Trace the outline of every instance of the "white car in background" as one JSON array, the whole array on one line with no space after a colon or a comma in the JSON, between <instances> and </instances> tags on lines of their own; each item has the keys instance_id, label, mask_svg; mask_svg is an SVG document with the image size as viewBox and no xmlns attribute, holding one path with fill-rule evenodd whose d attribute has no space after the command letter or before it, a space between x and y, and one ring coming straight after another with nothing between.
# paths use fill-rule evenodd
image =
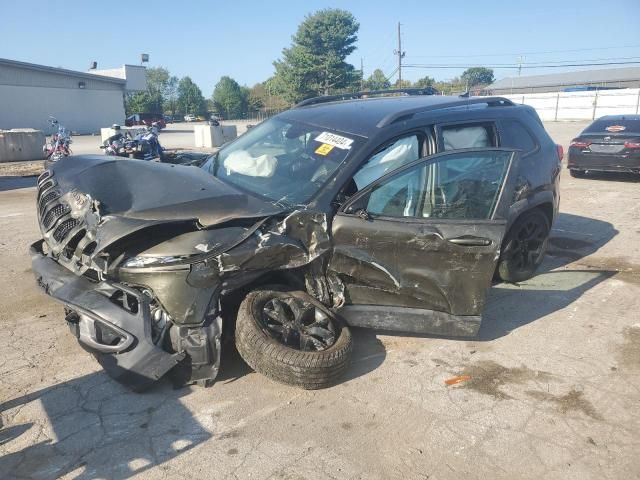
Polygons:
<instances>
[{"instance_id":1,"label":"white car in background","mask_svg":"<svg viewBox=\"0 0 640 480\"><path fill-rule=\"evenodd\" d=\"M184 116L184 120L187 122L191 122L196 121L196 117L195 116L191 114L188 114Z\"/></svg>"}]
</instances>

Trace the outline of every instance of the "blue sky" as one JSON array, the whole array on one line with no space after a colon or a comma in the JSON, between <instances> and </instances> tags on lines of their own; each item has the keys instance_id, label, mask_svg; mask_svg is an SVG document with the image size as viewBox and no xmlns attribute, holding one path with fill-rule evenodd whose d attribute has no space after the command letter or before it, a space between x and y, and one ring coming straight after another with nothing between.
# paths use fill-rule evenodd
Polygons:
<instances>
[{"instance_id":1,"label":"blue sky","mask_svg":"<svg viewBox=\"0 0 640 480\"><path fill-rule=\"evenodd\" d=\"M272 63L291 42L291 36L307 14L326 7L339 7L351 11L360 23L358 50L348 59L358 68L363 56L366 76L376 67L389 74L395 69L396 23L402 22L404 63L469 65L514 64L522 54L525 62L583 61L615 58L640 61L640 0L599 1L583 0L570 2L539 0L530 8L525 2L501 1L466 1L448 2L371 0L338 2L287 0L219 2L209 1L113 1L109 2L32 0L28 1L3 0L0 32L0 57L85 71L92 60L98 61L99 68L112 68L127 63L137 64L141 52L150 54L150 66L164 66L177 76L190 75L207 96L211 95L214 85L222 75L229 75L242 84L252 85L269 77L273 71ZM427 74L438 79L447 79L460 74L464 68L442 69L406 69L402 77L414 80ZM522 75L577 69L568 67L563 69L523 69ZM495 69L497 78L517 75L517 70Z\"/></svg>"}]
</instances>

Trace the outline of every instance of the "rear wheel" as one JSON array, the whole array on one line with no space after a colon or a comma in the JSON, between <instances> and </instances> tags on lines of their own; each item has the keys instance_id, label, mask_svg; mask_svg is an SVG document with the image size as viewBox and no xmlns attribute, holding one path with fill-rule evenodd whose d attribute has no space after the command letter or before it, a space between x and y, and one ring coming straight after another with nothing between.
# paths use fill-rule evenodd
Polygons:
<instances>
[{"instance_id":1,"label":"rear wheel","mask_svg":"<svg viewBox=\"0 0 640 480\"><path fill-rule=\"evenodd\" d=\"M335 315L305 292L297 291L263 290L249 293L239 308L236 325L236 345L239 353L250 367L272 379L287 384L309 389L325 388L336 383L348 367L352 349L352 339L349 329L341 323Z\"/></svg>"},{"instance_id":2,"label":"rear wheel","mask_svg":"<svg viewBox=\"0 0 640 480\"><path fill-rule=\"evenodd\" d=\"M505 282L520 282L531 278L542 261L546 252L550 230L550 225L547 216L539 210L533 210L523 214L512 226L505 238L498 265L498 275Z\"/></svg>"},{"instance_id":3,"label":"rear wheel","mask_svg":"<svg viewBox=\"0 0 640 480\"><path fill-rule=\"evenodd\" d=\"M586 172L583 170L570 169L569 171L571 176L575 178L583 178L586 176Z\"/></svg>"}]
</instances>

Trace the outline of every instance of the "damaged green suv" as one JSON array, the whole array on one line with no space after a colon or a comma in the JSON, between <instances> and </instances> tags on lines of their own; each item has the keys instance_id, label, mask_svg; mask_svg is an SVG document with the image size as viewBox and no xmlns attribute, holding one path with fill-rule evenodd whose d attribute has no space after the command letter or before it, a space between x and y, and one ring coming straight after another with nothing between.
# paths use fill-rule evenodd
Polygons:
<instances>
[{"instance_id":1,"label":"damaged green suv","mask_svg":"<svg viewBox=\"0 0 640 480\"><path fill-rule=\"evenodd\" d=\"M466 98L426 95L404 90L400 96L319 97L305 102L253 128L197 167L165 164L103 156L79 156L62 159L38 179L37 209L43 238L32 246L33 271L45 292L63 304L70 329L111 375L135 389L142 389L170 371L179 382L209 384L218 375L223 338L234 338L239 353L252 368L278 381L313 389L334 384L348 367L352 343L349 325L426 334L472 336L478 332L486 294L495 274L510 282L532 277L544 254L550 229L558 209L559 153L533 110L497 97Z\"/></svg>"}]
</instances>

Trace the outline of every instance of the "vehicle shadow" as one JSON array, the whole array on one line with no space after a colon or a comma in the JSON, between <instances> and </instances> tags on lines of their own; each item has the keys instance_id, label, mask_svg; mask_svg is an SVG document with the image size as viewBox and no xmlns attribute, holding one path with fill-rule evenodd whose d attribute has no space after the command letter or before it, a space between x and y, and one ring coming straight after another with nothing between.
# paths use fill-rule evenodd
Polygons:
<instances>
[{"instance_id":1,"label":"vehicle shadow","mask_svg":"<svg viewBox=\"0 0 640 480\"><path fill-rule=\"evenodd\" d=\"M631 173L619 172L590 172L585 175L578 180L602 180L622 182L631 183L640 183L640 175Z\"/></svg>"},{"instance_id":2,"label":"vehicle shadow","mask_svg":"<svg viewBox=\"0 0 640 480\"><path fill-rule=\"evenodd\" d=\"M59 478L65 474L77 479L109 478L125 479L144 472L192 449L212 437L181 402L180 398L190 393L190 388L172 389L169 382L161 382L152 391L143 394L131 392L101 371L31 393L0 404L0 411L7 424L0 431L0 446L5 454L0 457L0 478Z\"/></svg>"},{"instance_id":3,"label":"vehicle shadow","mask_svg":"<svg viewBox=\"0 0 640 480\"><path fill-rule=\"evenodd\" d=\"M572 269L561 271L543 272L532 279L521 284L499 284L492 288L485 308L481 329L474 341L490 341L507 335L514 330L537 320L547 315L565 308L582 296L586 292L618 272L608 270Z\"/></svg>"},{"instance_id":4,"label":"vehicle shadow","mask_svg":"<svg viewBox=\"0 0 640 480\"><path fill-rule=\"evenodd\" d=\"M376 332L370 330L357 328L351 328L350 330L353 337L353 350L351 358L351 363L347 371L340 381L341 382L354 379L364 375L376 369L383 363L386 356L386 351L384 345L376 336ZM234 382L245 375L252 372L252 370L241 357L231 340L223 345L221 356L221 368L215 382L230 383Z\"/></svg>"},{"instance_id":5,"label":"vehicle shadow","mask_svg":"<svg viewBox=\"0 0 640 480\"><path fill-rule=\"evenodd\" d=\"M378 368L384 361L387 354L385 346L377 337L378 332L367 329L359 328L351 328L351 332L353 337L353 351L349 367L342 378L341 382L352 380L369 373Z\"/></svg>"},{"instance_id":6,"label":"vehicle shadow","mask_svg":"<svg viewBox=\"0 0 640 480\"><path fill-rule=\"evenodd\" d=\"M547 254L535 277L525 282L518 284L496 283L490 290L483 316L483 322L476 341L489 341L503 336L520 327L568 306L588 291L603 281L617 274L614 268L590 268L590 265L583 265L582 259L593 254L619 233L610 222L566 213L559 213L551 233ZM564 269L568 264L573 264L572 268Z\"/></svg>"},{"instance_id":7,"label":"vehicle shadow","mask_svg":"<svg viewBox=\"0 0 640 480\"><path fill-rule=\"evenodd\" d=\"M37 180L37 174L32 176L0 176L0 192L13 190L27 188L35 187Z\"/></svg>"}]
</instances>

